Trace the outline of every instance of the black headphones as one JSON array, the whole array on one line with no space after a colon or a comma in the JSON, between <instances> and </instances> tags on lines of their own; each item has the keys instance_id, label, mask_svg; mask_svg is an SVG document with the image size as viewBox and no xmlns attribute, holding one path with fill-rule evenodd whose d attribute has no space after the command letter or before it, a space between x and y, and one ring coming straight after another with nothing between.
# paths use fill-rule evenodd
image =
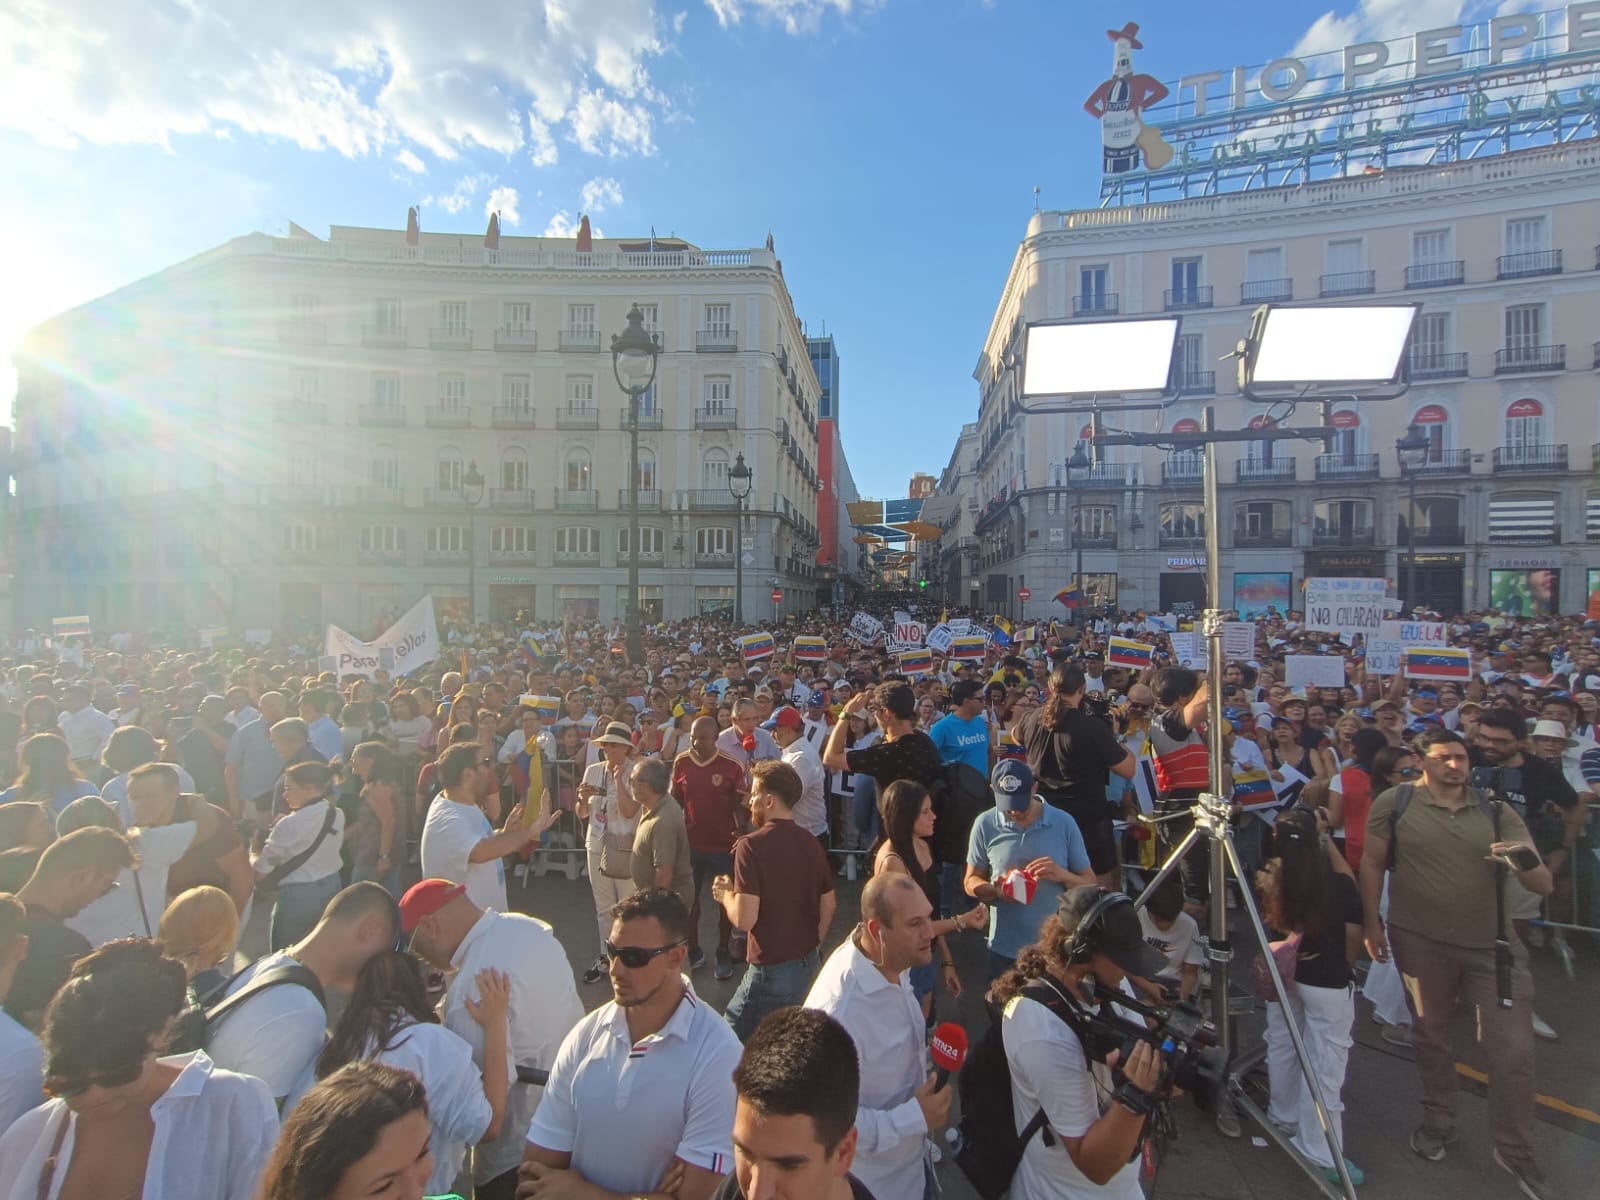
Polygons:
<instances>
[{"instance_id":1,"label":"black headphones","mask_svg":"<svg viewBox=\"0 0 1600 1200\"><path fill-rule=\"evenodd\" d=\"M1106 913L1123 904L1131 905L1133 901L1123 892L1100 888L1100 895L1076 925L1061 950L1069 963L1076 964L1088 962L1099 945L1096 931L1102 924Z\"/></svg>"}]
</instances>

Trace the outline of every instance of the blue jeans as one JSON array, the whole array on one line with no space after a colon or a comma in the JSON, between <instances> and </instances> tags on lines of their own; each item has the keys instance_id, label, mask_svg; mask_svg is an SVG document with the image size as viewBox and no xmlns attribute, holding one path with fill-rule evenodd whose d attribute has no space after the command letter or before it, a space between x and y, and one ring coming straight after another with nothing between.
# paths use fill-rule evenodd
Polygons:
<instances>
[{"instance_id":1,"label":"blue jeans","mask_svg":"<svg viewBox=\"0 0 1600 1200\"><path fill-rule=\"evenodd\" d=\"M878 790L875 777L858 773L854 776L853 811L854 824L858 833L860 849L870 849L877 841L880 825L878 806Z\"/></svg>"},{"instance_id":2,"label":"blue jeans","mask_svg":"<svg viewBox=\"0 0 1600 1200\"><path fill-rule=\"evenodd\" d=\"M725 1016L741 1041L747 1040L764 1017L779 1009L803 1003L820 966L820 951L814 949L799 958L776 964L749 964L734 995L727 1006Z\"/></svg>"},{"instance_id":3,"label":"blue jeans","mask_svg":"<svg viewBox=\"0 0 1600 1200\"><path fill-rule=\"evenodd\" d=\"M284 949L306 936L319 921L327 905L340 890L340 875L336 872L321 879L300 883L279 885L269 922L269 946L272 951Z\"/></svg>"}]
</instances>

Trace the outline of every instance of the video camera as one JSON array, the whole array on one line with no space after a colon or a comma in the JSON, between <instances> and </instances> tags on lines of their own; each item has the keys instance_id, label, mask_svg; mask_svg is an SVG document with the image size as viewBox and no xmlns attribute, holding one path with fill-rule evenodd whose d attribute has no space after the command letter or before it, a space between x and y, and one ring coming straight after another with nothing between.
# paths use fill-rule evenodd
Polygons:
<instances>
[{"instance_id":1,"label":"video camera","mask_svg":"<svg viewBox=\"0 0 1600 1200\"><path fill-rule=\"evenodd\" d=\"M1086 692L1078 706L1079 712L1104 724L1114 732L1117 732L1111 699L1104 692Z\"/></svg>"},{"instance_id":2,"label":"video camera","mask_svg":"<svg viewBox=\"0 0 1600 1200\"><path fill-rule=\"evenodd\" d=\"M1115 1050L1120 1064L1127 1062L1137 1043L1144 1040L1158 1052L1162 1066L1161 1077L1152 1094L1165 1098L1176 1088L1194 1096L1199 1107L1208 1109L1225 1082L1227 1064L1216 1027L1195 1006L1185 1003L1160 1007L1141 1004L1121 990L1085 983L1094 1003L1076 1004L1074 1026L1089 1060L1105 1062ZM1120 1086L1126 1079L1120 1067L1113 1067L1114 1082ZM1150 1024L1119 1014L1119 1008L1148 1019Z\"/></svg>"}]
</instances>

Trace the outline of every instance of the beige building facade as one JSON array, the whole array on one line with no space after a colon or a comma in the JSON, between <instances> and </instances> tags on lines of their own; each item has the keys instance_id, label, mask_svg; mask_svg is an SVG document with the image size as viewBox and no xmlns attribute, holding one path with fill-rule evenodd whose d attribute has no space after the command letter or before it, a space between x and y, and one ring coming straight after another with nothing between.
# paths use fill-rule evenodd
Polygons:
<instances>
[{"instance_id":1,"label":"beige building facade","mask_svg":"<svg viewBox=\"0 0 1600 1200\"><path fill-rule=\"evenodd\" d=\"M1069 468L1075 447L1089 436L1089 414L1029 415L1020 392L1025 326L1036 321L1099 321L1140 314L1175 313L1183 318L1174 369L1177 399L1162 412L1104 413L1105 427L1147 433L1198 430L1209 407L1220 430L1323 424L1317 404L1265 407L1240 396L1233 352L1262 302L1414 302L1420 306L1408 363L1410 390L1399 400L1335 402L1334 441L1225 443L1218 449L1223 606L1251 608L1295 598L1307 576L1347 575L1391 578L1400 597L1446 611L1509 607L1581 610L1600 580L1600 404L1600 145L1589 140L1456 163L1400 168L1342 179L1167 202L1034 214L1010 269L975 371L980 396L975 471L946 470L946 482L970 477L976 520L968 542L945 546L946 589L957 593L977 578L986 603L1028 616L1063 615L1051 598L1080 568L1090 602L1130 609L1205 603L1201 473L1197 453L1103 446L1087 468ZM1429 440L1425 463L1402 473L1394 444L1414 422Z\"/></svg>"},{"instance_id":2,"label":"beige building facade","mask_svg":"<svg viewBox=\"0 0 1600 1200\"><path fill-rule=\"evenodd\" d=\"M678 240L597 240L581 251L572 239L464 236L335 226L325 240L292 226L289 237L245 236L38 327L18 354L15 529L19 620L86 611L101 629L231 625L305 629L329 621L365 629L431 591L440 610L457 616L622 619L627 613L628 512L638 490L643 611L647 621L732 611L736 556L742 557L747 620L809 608L817 601L818 384L779 261L769 247L710 252ZM638 480L630 481L628 398L614 377L609 346L635 303L661 348L655 385L640 403ZM753 473L742 539L728 473L741 455Z\"/></svg>"}]
</instances>

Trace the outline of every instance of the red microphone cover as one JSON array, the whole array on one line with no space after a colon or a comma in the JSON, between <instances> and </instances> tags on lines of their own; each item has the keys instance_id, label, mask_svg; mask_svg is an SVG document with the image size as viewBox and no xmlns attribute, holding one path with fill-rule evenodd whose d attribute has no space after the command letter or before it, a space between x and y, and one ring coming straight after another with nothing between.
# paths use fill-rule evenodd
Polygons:
<instances>
[{"instance_id":1,"label":"red microphone cover","mask_svg":"<svg viewBox=\"0 0 1600 1200\"><path fill-rule=\"evenodd\" d=\"M747 752L753 752L757 749L757 744L756 740L752 734L746 734L741 740L741 748Z\"/></svg>"},{"instance_id":2,"label":"red microphone cover","mask_svg":"<svg viewBox=\"0 0 1600 1200\"><path fill-rule=\"evenodd\" d=\"M961 1025L951 1022L945 1022L936 1027L931 1044L931 1056L935 1066L949 1072L957 1072L961 1067L968 1051L968 1037L966 1031Z\"/></svg>"}]
</instances>

